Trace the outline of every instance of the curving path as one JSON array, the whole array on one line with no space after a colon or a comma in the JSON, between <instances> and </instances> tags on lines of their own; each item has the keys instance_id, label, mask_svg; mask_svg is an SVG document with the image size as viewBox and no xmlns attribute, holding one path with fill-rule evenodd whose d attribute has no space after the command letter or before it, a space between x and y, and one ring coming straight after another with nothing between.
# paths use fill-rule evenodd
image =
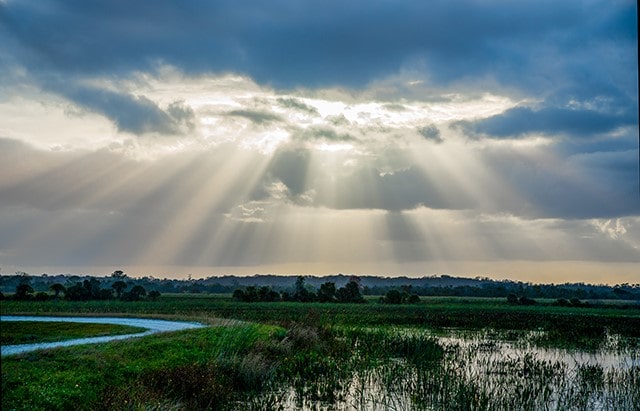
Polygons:
<instances>
[{"instance_id":1,"label":"curving path","mask_svg":"<svg viewBox=\"0 0 640 411\"><path fill-rule=\"evenodd\" d=\"M123 325L139 327L148 329L140 333L108 336L93 337L76 339L56 342L10 345L0 346L0 356L13 355L37 350L76 345L99 343L136 337L144 336L157 333L205 327L202 324L190 322L135 318L113 317L60 317L38 316L0 316L0 322L11 321L65 322L86 323L97 323Z\"/></svg>"}]
</instances>

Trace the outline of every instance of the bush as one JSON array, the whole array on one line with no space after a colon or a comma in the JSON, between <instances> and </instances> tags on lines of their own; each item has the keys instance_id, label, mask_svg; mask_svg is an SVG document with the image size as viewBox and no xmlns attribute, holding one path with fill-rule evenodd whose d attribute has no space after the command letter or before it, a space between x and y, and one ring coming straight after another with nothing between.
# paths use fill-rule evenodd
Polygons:
<instances>
[{"instance_id":1,"label":"bush","mask_svg":"<svg viewBox=\"0 0 640 411\"><path fill-rule=\"evenodd\" d=\"M43 292L39 292L34 296L34 300L37 301L45 301L49 299L49 297L47 293Z\"/></svg>"},{"instance_id":2,"label":"bush","mask_svg":"<svg viewBox=\"0 0 640 411\"><path fill-rule=\"evenodd\" d=\"M31 295L34 291L34 290L29 284L25 283L21 283L16 287L16 291L14 297L14 299L19 300L28 300L32 299L32 295Z\"/></svg>"}]
</instances>

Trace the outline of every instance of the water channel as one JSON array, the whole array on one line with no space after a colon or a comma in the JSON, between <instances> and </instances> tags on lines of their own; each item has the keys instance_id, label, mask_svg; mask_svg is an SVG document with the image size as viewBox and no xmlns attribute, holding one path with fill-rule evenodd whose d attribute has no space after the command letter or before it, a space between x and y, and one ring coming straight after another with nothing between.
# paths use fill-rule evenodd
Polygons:
<instances>
[{"instance_id":1,"label":"water channel","mask_svg":"<svg viewBox=\"0 0 640 411\"><path fill-rule=\"evenodd\" d=\"M85 344L93 344L144 336L164 332L176 331L204 327L204 325L193 322L173 321L153 319L118 317L62 317L40 316L0 316L0 323L7 321L61 322L90 323L112 324L138 327L148 329L140 333L82 338L55 342L24 344L0 346L0 356L13 355L37 350Z\"/></svg>"}]
</instances>

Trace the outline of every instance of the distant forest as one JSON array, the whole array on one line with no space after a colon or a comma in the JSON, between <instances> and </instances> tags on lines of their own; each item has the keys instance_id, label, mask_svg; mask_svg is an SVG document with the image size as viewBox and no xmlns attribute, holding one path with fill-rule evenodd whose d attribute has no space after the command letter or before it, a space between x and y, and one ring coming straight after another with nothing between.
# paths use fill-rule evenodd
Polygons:
<instances>
[{"instance_id":1,"label":"distant forest","mask_svg":"<svg viewBox=\"0 0 640 411\"><path fill-rule=\"evenodd\" d=\"M355 276L340 274L328 276L304 276L305 286L314 291L319 290L322 284L329 282L334 283L336 287L342 287L355 280L359 284L361 295L385 295L392 290L400 290L421 296L499 297L506 297L513 295L529 298L600 300L611 299L640 301L640 284L619 284L614 286L579 283L551 284L537 284L505 280L496 280L484 277L467 278L445 275L415 278L401 277ZM21 272L11 275L0 275L0 293L14 293L20 284L27 284L36 292L50 292L55 283L68 288L86 281L98 280L101 287L110 289L116 281L125 281L128 290L139 285L147 291L155 291L162 293L209 293L230 294L239 289L244 291L248 287L268 287L276 292L294 293L298 276L264 275L257 275L245 277L229 275L196 279L160 279L152 277L131 278L120 271L103 277L71 275L32 275Z\"/></svg>"}]
</instances>

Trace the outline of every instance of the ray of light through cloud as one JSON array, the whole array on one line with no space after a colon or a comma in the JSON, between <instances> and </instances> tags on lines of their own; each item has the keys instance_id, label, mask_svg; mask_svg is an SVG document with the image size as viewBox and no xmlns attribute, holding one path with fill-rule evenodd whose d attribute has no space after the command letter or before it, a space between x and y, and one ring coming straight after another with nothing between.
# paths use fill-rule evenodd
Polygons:
<instances>
[{"instance_id":1,"label":"ray of light through cloud","mask_svg":"<svg viewBox=\"0 0 640 411\"><path fill-rule=\"evenodd\" d=\"M259 2L154 2L81 4L50 1L0 1L0 263L4 271L84 271L102 275L124 266L134 273L170 276L261 273L429 275L447 273L554 282L584 279L608 283L640 281L640 201L638 195L637 5L631 1L601 2L432 2L313 2L303 5L286 0L267 6Z\"/></svg>"}]
</instances>

